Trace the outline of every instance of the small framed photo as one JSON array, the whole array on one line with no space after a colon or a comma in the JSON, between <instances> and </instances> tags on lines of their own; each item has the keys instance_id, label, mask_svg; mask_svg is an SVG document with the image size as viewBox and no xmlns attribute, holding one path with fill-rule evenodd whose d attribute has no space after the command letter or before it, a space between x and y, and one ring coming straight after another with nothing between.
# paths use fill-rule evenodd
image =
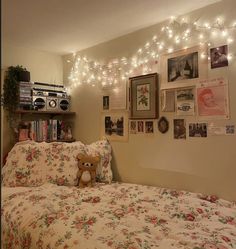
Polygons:
<instances>
[{"instance_id":1,"label":"small framed photo","mask_svg":"<svg viewBox=\"0 0 236 249\"><path fill-rule=\"evenodd\" d=\"M189 137L207 137L207 123L189 123Z\"/></svg>"},{"instance_id":2,"label":"small framed photo","mask_svg":"<svg viewBox=\"0 0 236 249\"><path fill-rule=\"evenodd\" d=\"M153 134L154 132L154 130L153 121L145 121L145 133Z\"/></svg>"},{"instance_id":3,"label":"small framed photo","mask_svg":"<svg viewBox=\"0 0 236 249\"><path fill-rule=\"evenodd\" d=\"M163 132L163 134L167 132L169 128L169 124L168 120L164 117L161 117L159 121L158 122L158 129L162 134Z\"/></svg>"},{"instance_id":4,"label":"small framed photo","mask_svg":"<svg viewBox=\"0 0 236 249\"><path fill-rule=\"evenodd\" d=\"M140 120L138 121L137 122L137 133L144 133L144 121Z\"/></svg>"},{"instance_id":5,"label":"small framed photo","mask_svg":"<svg viewBox=\"0 0 236 249\"><path fill-rule=\"evenodd\" d=\"M130 78L130 94L131 100L130 98L131 104L131 119L153 119L158 118L158 102L157 98L158 94L158 77L157 73L153 73L155 74L151 74L140 76Z\"/></svg>"},{"instance_id":6,"label":"small framed photo","mask_svg":"<svg viewBox=\"0 0 236 249\"><path fill-rule=\"evenodd\" d=\"M187 86L193 85L201 79L206 78L207 74L207 56L201 56L202 54L206 54L206 46L196 46L194 47L185 49L177 51L173 53L164 54L162 57L163 63L161 67L162 78L161 83L161 88L163 89Z\"/></svg>"},{"instance_id":7,"label":"small framed photo","mask_svg":"<svg viewBox=\"0 0 236 249\"><path fill-rule=\"evenodd\" d=\"M174 124L174 139L186 139L186 126L185 119L175 119L173 120Z\"/></svg>"},{"instance_id":8,"label":"small framed photo","mask_svg":"<svg viewBox=\"0 0 236 249\"><path fill-rule=\"evenodd\" d=\"M103 96L103 110L109 110L109 96Z\"/></svg>"},{"instance_id":9,"label":"small framed photo","mask_svg":"<svg viewBox=\"0 0 236 249\"><path fill-rule=\"evenodd\" d=\"M137 122L134 120L130 120L130 134L136 134L137 132Z\"/></svg>"},{"instance_id":10,"label":"small framed photo","mask_svg":"<svg viewBox=\"0 0 236 249\"><path fill-rule=\"evenodd\" d=\"M211 48L210 51L211 65L211 69L223 67L228 66L228 46L226 45L224 45L219 47L213 48Z\"/></svg>"}]
</instances>

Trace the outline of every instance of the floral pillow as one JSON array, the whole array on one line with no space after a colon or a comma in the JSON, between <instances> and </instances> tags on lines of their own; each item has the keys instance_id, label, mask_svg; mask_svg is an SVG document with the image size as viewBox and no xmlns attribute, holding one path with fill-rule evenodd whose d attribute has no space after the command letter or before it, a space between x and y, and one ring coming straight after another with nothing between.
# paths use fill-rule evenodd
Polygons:
<instances>
[{"instance_id":1,"label":"floral pillow","mask_svg":"<svg viewBox=\"0 0 236 249\"><path fill-rule=\"evenodd\" d=\"M2 170L2 185L11 187L22 186L26 187L39 186L47 182L53 183L59 185L77 186L78 180L77 178L78 174L78 162L77 157L79 153L95 156L100 156L100 162L97 169L97 180L101 182L111 183L112 179L111 162L111 147L108 141L102 140L93 143L89 145L85 145L81 142L65 143L59 142L49 143L43 142L39 143L32 141L26 141L17 143L9 153L7 159L6 163Z\"/></svg>"},{"instance_id":2,"label":"floral pillow","mask_svg":"<svg viewBox=\"0 0 236 249\"><path fill-rule=\"evenodd\" d=\"M47 182L54 183L58 185L76 186L78 182L77 176L78 174L78 164L77 155L80 153L85 153L85 146L83 143L79 142L67 143L55 142L50 144L45 150L46 157L44 166L46 170L45 177Z\"/></svg>"},{"instance_id":3,"label":"floral pillow","mask_svg":"<svg viewBox=\"0 0 236 249\"><path fill-rule=\"evenodd\" d=\"M96 156L100 156L100 162L97 168L97 176L96 174L97 181L102 182L111 183L112 181L113 176L111 168L111 161L112 157L111 152L111 146L108 140L100 140L89 145L85 145L85 150L88 155Z\"/></svg>"},{"instance_id":4,"label":"floral pillow","mask_svg":"<svg viewBox=\"0 0 236 249\"><path fill-rule=\"evenodd\" d=\"M20 142L16 144L9 153L5 164L2 170L2 184L9 187L24 186L37 186L41 185L45 182L44 171L43 167L45 159L44 148L48 145L44 142L42 143L38 143L31 141L26 141L24 142Z\"/></svg>"}]
</instances>

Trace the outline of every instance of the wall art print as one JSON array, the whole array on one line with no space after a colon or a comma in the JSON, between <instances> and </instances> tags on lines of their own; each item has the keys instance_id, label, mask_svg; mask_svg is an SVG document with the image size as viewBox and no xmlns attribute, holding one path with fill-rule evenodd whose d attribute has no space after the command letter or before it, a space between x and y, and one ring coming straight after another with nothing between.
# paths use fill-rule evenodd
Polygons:
<instances>
[{"instance_id":1,"label":"wall art print","mask_svg":"<svg viewBox=\"0 0 236 249\"><path fill-rule=\"evenodd\" d=\"M223 67L228 66L228 46L226 45L224 45L219 47L213 48L211 48L210 51L211 65L211 69Z\"/></svg>"},{"instance_id":2,"label":"wall art print","mask_svg":"<svg viewBox=\"0 0 236 249\"><path fill-rule=\"evenodd\" d=\"M130 98L131 114L130 118L133 119L154 119L158 117L158 77L156 73L152 74L151 74L134 77L130 78Z\"/></svg>"},{"instance_id":3,"label":"wall art print","mask_svg":"<svg viewBox=\"0 0 236 249\"><path fill-rule=\"evenodd\" d=\"M109 140L112 141L127 141L128 139L128 113L124 111L125 112L119 111L114 111L112 112L103 112L102 115L102 125L101 136L102 138L105 137Z\"/></svg>"},{"instance_id":4,"label":"wall art print","mask_svg":"<svg viewBox=\"0 0 236 249\"><path fill-rule=\"evenodd\" d=\"M175 52L162 55L161 74L161 89L165 89L181 87L190 86L194 86L194 84L199 82L199 80L207 78L208 61L206 57L199 56L207 53L207 48L204 44L203 46L196 46L176 51Z\"/></svg>"},{"instance_id":5,"label":"wall art print","mask_svg":"<svg viewBox=\"0 0 236 249\"><path fill-rule=\"evenodd\" d=\"M197 90L197 96L198 114L200 117L209 118L217 118L215 119L223 118L228 119L229 117L229 112L228 87L228 83L227 79L223 78L217 78L215 79L210 79L203 82L198 85Z\"/></svg>"}]
</instances>

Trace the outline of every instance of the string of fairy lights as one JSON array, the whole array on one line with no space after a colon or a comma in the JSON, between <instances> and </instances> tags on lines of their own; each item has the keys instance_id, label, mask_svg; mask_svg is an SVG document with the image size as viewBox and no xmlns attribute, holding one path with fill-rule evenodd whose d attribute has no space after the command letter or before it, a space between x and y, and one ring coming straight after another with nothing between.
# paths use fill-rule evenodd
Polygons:
<instances>
[{"instance_id":1,"label":"string of fairy lights","mask_svg":"<svg viewBox=\"0 0 236 249\"><path fill-rule=\"evenodd\" d=\"M162 27L158 35L156 35L142 47L138 49L136 53L132 57L128 58L124 57L120 58L115 58L107 63L102 64L94 60L90 60L85 56L81 57L78 53L73 53L73 59L66 62L72 63L72 66L70 74L68 78L69 82L68 90L71 90L81 84L87 84L93 86L97 84L101 85L103 87L116 87L128 78L132 76L135 70L139 69L142 74L150 73L153 70L151 66L153 62L157 62L159 58L162 54L171 53L175 50L186 49L194 43L197 45L210 47L212 41L217 38L217 40L221 39L226 44L231 44L233 41L232 34L236 29L236 21L227 27L222 19L218 18L211 24L206 22L202 24L198 21L191 23L185 17L180 20L172 16L168 25ZM209 57L208 51L201 53L200 58L204 58ZM232 59L234 55L229 53L228 54L228 60Z\"/></svg>"}]
</instances>

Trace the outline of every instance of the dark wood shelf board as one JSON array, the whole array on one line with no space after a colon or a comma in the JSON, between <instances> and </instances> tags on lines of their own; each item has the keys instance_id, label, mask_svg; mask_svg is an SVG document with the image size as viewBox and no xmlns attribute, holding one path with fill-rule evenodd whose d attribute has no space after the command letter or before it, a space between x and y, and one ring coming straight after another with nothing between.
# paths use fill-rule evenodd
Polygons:
<instances>
[{"instance_id":1,"label":"dark wood shelf board","mask_svg":"<svg viewBox=\"0 0 236 249\"><path fill-rule=\"evenodd\" d=\"M59 140L53 140L39 141L34 141L37 142L45 142L49 143L54 142L67 142L68 143L77 141L74 139L61 139Z\"/></svg>"},{"instance_id":2,"label":"dark wood shelf board","mask_svg":"<svg viewBox=\"0 0 236 249\"><path fill-rule=\"evenodd\" d=\"M61 111L56 112L52 111L54 112L50 111L45 111L29 110L16 110L15 113L20 114L44 114L59 115L75 115L76 113L77 112L63 111L65 112Z\"/></svg>"}]
</instances>

